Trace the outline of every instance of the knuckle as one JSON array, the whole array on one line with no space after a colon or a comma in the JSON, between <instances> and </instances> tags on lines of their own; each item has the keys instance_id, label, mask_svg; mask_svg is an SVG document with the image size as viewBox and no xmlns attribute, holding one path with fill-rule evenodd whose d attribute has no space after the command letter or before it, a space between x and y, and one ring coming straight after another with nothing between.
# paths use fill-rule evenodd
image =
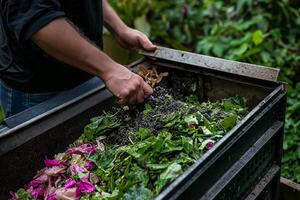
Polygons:
<instances>
[{"instance_id":1,"label":"knuckle","mask_svg":"<svg viewBox=\"0 0 300 200\"><path fill-rule=\"evenodd\" d=\"M123 90L121 93L121 97L124 98L128 96L129 96L130 92L129 90Z\"/></svg>"},{"instance_id":2,"label":"knuckle","mask_svg":"<svg viewBox=\"0 0 300 200\"><path fill-rule=\"evenodd\" d=\"M140 82L141 81L136 80L132 82L132 88L130 89L135 90L139 89L140 85L141 85Z\"/></svg>"}]
</instances>

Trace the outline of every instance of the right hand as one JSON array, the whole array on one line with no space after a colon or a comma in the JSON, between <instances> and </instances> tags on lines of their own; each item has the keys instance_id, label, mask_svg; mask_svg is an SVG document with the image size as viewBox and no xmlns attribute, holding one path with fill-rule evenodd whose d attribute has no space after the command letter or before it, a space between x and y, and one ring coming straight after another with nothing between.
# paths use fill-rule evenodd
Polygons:
<instances>
[{"instance_id":1,"label":"right hand","mask_svg":"<svg viewBox=\"0 0 300 200\"><path fill-rule=\"evenodd\" d=\"M127 69L127 68L123 66L118 64L114 69L111 69L109 78L105 81L107 88L115 95L117 99L117 103L121 105L131 105L138 104L142 103L153 94L153 90L150 85L147 84L143 79L143 78Z\"/></svg>"}]
</instances>

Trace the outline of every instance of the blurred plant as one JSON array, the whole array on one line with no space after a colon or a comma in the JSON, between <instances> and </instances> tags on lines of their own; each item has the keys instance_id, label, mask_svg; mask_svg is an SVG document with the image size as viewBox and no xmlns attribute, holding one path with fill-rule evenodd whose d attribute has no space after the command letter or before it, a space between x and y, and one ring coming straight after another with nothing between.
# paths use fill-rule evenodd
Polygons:
<instances>
[{"instance_id":1,"label":"blurred plant","mask_svg":"<svg viewBox=\"0 0 300 200\"><path fill-rule=\"evenodd\" d=\"M151 0L109 0L110 4L114 7L119 15L123 20L126 24L139 30L143 32L147 35L149 36L150 34L150 30L151 28L149 23L146 19L146 15L151 7Z\"/></svg>"},{"instance_id":2,"label":"blurred plant","mask_svg":"<svg viewBox=\"0 0 300 200\"><path fill-rule=\"evenodd\" d=\"M4 111L1 105L0 106L0 124L4 119Z\"/></svg>"},{"instance_id":3,"label":"blurred plant","mask_svg":"<svg viewBox=\"0 0 300 200\"><path fill-rule=\"evenodd\" d=\"M299 134L300 128L300 83L298 83L295 89L292 89L289 94L289 97L287 103L287 112L285 128L284 152L284 156L282 162L282 175L296 182L300 183L300 132Z\"/></svg>"}]
</instances>

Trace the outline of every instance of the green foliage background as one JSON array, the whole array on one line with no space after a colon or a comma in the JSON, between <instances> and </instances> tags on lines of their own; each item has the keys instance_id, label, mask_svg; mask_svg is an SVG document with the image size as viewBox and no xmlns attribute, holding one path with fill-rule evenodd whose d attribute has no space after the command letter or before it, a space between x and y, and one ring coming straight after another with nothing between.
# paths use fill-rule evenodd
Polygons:
<instances>
[{"instance_id":1,"label":"green foliage background","mask_svg":"<svg viewBox=\"0 0 300 200\"><path fill-rule=\"evenodd\" d=\"M276 67L281 69L280 80L288 82L290 86L287 110L282 172L283 176L300 183L300 79L298 78L300 74L300 2L296 0L206 0L167 0L163 1L157 0L109 0L120 16L127 24L144 32L151 37L154 42L165 46L228 59L252 63L267 66Z\"/></svg>"}]
</instances>

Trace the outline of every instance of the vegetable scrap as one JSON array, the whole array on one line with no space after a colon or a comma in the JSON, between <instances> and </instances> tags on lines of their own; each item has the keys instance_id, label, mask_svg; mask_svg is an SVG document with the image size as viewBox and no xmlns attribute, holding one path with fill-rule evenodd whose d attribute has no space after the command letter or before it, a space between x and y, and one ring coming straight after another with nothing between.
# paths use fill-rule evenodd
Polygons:
<instances>
[{"instance_id":1,"label":"vegetable scrap","mask_svg":"<svg viewBox=\"0 0 300 200\"><path fill-rule=\"evenodd\" d=\"M45 158L45 168L38 172L31 182L16 192L12 192L12 200L22 199L27 200L35 199L58 200L94 200L98 199L109 200L115 199L132 200L141 199L145 200L157 197L160 193L204 154L208 151L213 151L218 145L218 141L240 121L248 113L245 99L237 96L214 102L201 100L193 94L182 99L176 99L171 95L172 91L160 83L155 88L154 98L156 102L154 104L149 101L144 104L133 109L127 107L121 108L113 108L110 112L91 119L91 123L86 126L80 138L71 145L64 153L58 154L52 159ZM160 78L152 78L153 74L157 77L161 77L165 75L157 75L156 67L145 75L153 86L158 83Z\"/></svg>"},{"instance_id":2,"label":"vegetable scrap","mask_svg":"<svg viewBox=\"0 0 300 200\"><path fill-rule=\"evenodd\" d=\"M158 67L154 65L153 64L152 69L147 69L144 65L140 65L139 68L138 74L143 78L144 78L145 82L152 86L154 88L156 84L160 83L161 82L163 78L168 76L168 72L160 73L158 73L157 68Z\"/></svg>"}]
</instances>

